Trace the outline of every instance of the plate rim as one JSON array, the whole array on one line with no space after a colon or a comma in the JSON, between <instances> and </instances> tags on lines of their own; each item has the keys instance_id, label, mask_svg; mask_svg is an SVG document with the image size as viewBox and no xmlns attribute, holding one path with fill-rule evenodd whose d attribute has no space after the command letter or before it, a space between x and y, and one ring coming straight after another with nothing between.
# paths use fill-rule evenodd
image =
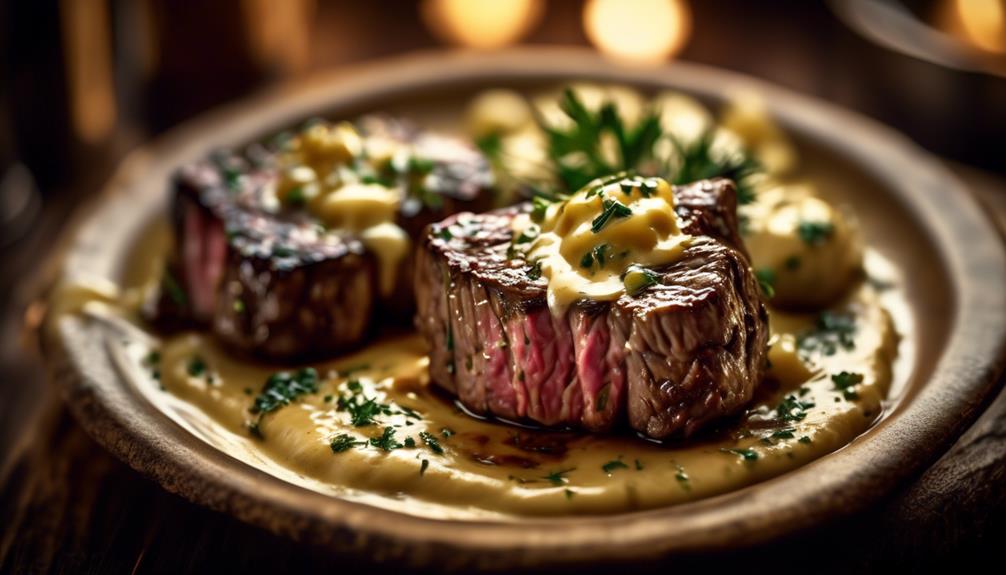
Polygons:
<instances>
[{"instance_id":1,"label":"plate rim","mask_svg":"<svg viewBox=\"0 0 1006 575\"><path fill-rule=\"evenodd\" d=\"M898 416L884 419L851 444L795 470L739 490L677 506L613 515L523 519L510 522L434 519L409 515L320 494L259 471L201 442L144 400L138 412L130 385L118 385L109 366L93 362L101 351L90 327L71 315L42 330L44 353L53 362L50 368L79 422L99 443L170 491L278 533L344 550L371 551L382 557L443 566L445 556L462 566L517 566L641 558L752 545L864 508L945 450L976 417L993 391L1006 361L1006 292L986 288L1006 285L1006 253L997 230L962 184L933 157L899 134L853 112L738 73L680 61L649 69L621 67L583 48L523 47L489 54L437 50L400 56L324 73L296 85L271 89L191 120L130 155L63 237L76 240L61 260L69 267L80 250L81 235L113 197L126 202L130 183L166 153L194 156L220 145L248 140L269 127L287 125L316 111L359 104L371 97L389 98L421 88L431 89L464 83L586 79L682 89L719 100L727 87L752 88L767 96L770 107L790 129L795 126L818 143L852 161L906 205L934 241L955 295L953 323L940 358L928 381ZM939 197L957 199L947 216ZM899 173L877 157L911 168ZM907 417L944 424L940 427L907 421ZM948 402L959 416L952 422L945 413ZM818 470L812 486L798 482ZM201 458L213 464L204 468L192 465ZM841 493L852 484L855 497ZM228 473L236 463L244 474ZM192 135L213 134L196 142Z\"/></svg>"}]
</instances>

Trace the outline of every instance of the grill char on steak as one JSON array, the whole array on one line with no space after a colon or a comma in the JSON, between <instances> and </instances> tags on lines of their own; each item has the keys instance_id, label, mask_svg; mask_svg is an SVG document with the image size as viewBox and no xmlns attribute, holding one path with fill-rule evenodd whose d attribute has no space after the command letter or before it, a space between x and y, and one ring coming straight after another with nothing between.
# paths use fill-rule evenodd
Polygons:
<instances>
[{"instance_id":1,"label":"grill char on steak","mask_svg":"<svg viewBox=\"0 0 1006 575\"><path fill-rule=\"evenodd\" d=\"M146 317L165 327L209 325L217 338L232 349L279 361L338 353L362 341L370 331L373 318L401 319L410 317L415 305L410 281L397 281L395 293L382 297L378 283L378 260L354 235L326 231L306 210L270 210L264 188L277 178L276 149L254 144L241 154L225 152L181 169L175 176L172 212L176 247L159 290L147 301ZM358 125L364 137L376 133L412 143L415 155L433 163L425 199L409 195L403 200L396 223L415 238L427 224L462 209L481 210L490 207L491 170L483 156L458 140L414 130L390 118L373 116L362 119ZM398 277L412 278L414 261L410 255L401 265Z\"/></svg>"},{"instance_id":2,"label":"grill char on steak","mask_svg":"<svg viewBox=\"0 0 1006 575\"><path fill-rule=\"evenodd\" d=\"M707 422L736 411L751 399L763 372L767 354L768 316L737 231L735 188L728 180L709 180L675 188L676 208L684 233L696 236L678 261L658 269L662 280L636 297L625 295L612 302L578 302L562 317L553 316L546 304L546 280L528 278L526 261L506 258L513 234L512 218L530 208L525 205L477 215L462 212L429 227L419 250L416 276L417 326L429 343L431 380L456 395L469 410L506 419L607 431L623 420L635 431L655 439L691 435Z\"/></svg>"}]
</instances>

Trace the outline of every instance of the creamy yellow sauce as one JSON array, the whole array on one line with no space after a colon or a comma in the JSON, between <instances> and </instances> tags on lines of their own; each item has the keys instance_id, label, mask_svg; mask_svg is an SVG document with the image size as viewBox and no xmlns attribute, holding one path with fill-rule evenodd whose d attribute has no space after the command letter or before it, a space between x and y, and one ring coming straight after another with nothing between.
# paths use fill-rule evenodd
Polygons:
<instances>
[{"instance_id":1,"label":"creamy yellow sauce","mask_svg":"<svg viewBox=\"0 0 1006 575\"><path fill-rule=\"evenodd\" d=\"M171 337L158 346L160 358L153 366L143 345L133 346L130 357L149 384L195 407L234 438L277 465L315 483L339 486L341 496L364 497L395 509L454 516L505 516L609 513L674 504L718 494L783 473L845 445L879 418L890 381L896 338L888 314L879 306L871 287L864 285L842 308L855 314L857 325L854 349L839 349L831 356L815 351L809 364L799 359L792 334L810 329L813 317L773 313L774 343L770 356L773 367L747 417L702 437L659 445L632 436L540 431L473 418L429 385L424 342L416 335L387 338L352 356L314 365L320 377L318 390L260 418L249 411L265 380L278 369L235 357L221 349L207 335L192 333ZM389 408L390 415L379 414L373 424L353 426L349 411L338 409L338 396L349 396L350 381L359 382L361 395ZM780 425L771 422L787 396L798 398L804 418ZM848 400L830 376L850 371L864 376ZM368 442L382 436L386 427L394 429L394 442L403 443L410 437L416 446L387 451ZM353 446L337 454L331 447L332 439L348 435ZM422 440L420 432L431 434L444 452L440 455ZM194 374L192 364L198 360L205 368ZM258 420L259 438L248 430Z\"/></svg>"},{"instance_id":2,"label":"creamy yellow sauce","mask_svg":"<svg viewBox=\"0 0 1006 575\"><path fill-rule=\"evenodd\" d=\"M784 473L846 445L880 417L891 380L898 339L891 320L870 284L865 281L835 308L855 317L854 346L837 345L830 356L820 346L798 351L795 337L812 329L817 315L772 312L772 368L745 417L734 419L701 436L660 445L627 434L606 435L527 429L471 417L429 385L425 346L417 335L387 336L356 354L311 366L318 372L318 389L262 417L249 411L268 378L281 369L228 354L206 334L187 333L160 340L136 326L135 337L109 337L122 368L159 408L196 435L245 462L294 483L338 496L426 516L484 518L620 512L676 504L730 491ZM53 307L69 314L90 309L135 323L136 292L150 281L149 248L164 245L163 230L137 245L121 289L64 289L53 298ZM359 395L389 408L368 425L353 426L350 412L339 408L338 396L350 396L351 381L359 382ZM861 375L862 381L846 390L838 389L832 377L844 371ZM369 441L381 437L388 427L394 430L393 441L404 446L388 452ZM777 423L780 405L790 407L799 402L794 421ZM346 435L352 447L334 453L332 440ZM419 434L426 431L444 451L437 454ZM259 438L248 427L257 422Z\"/></svg>"}]
</instances>

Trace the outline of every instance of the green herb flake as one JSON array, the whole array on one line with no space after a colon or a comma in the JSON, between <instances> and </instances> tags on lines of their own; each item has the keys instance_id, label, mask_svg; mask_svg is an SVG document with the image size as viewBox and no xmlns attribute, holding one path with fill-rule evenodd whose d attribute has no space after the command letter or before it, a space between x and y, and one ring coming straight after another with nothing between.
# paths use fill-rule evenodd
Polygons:
<instances>
[{"instance_id":1,"label":"green herb flake","mask_svg":"<svg viewBox=\"0 0 1006 575\"><path fill-rule=\"evenodd\" d=\"M604 472L610 476L615 470L620 469L628 469L628 465L626 465L623 461L619 460L613 460L606 463L601 467Z\"/></svg>"},{"instance_id":2,"label":"green herb flake","mask_svg":"<svg viewBox=\"0 0 1006 575\"><path fill-rule=\"evenodd\" d=\"M631 209L618 201L606 198L602 202L603 208L602 213L592 220L591 231L596 234L599 233L609 224L612 219L626 218L632 214Z\"/></svg>"},{"instance_id":3,"label":"green herb flake","mask_svg":"<svg viewBox=\"0 0 1006 575\"><path fill-rule=\"evenodd\" d=\"M834 227L832 223L828 222L821 222L804 220L799 223L797 231L799 236L804 243L810 246L821 246L830 239L834 232Z\"/></svg>"},{"instance_id":4,"label":"green herb flake","mask_svg":"<svg viewBox=\"0 0 1006 575\"><path fill-rule=\"evenodd\" d=\"M416 447L416 443L413 437L410 436L405 438L403 442L405 447L410 449Z\"/></svg>"},{"instance_id":5,"label":"green herb flake","mask_svg":"<svg viewBox=\"0 0 1006 575\"><path fill-rule=\"evenodd\" d=\"M832 356L840 349L851 352L855 347L855 335L857 331L856 316L850 312L824 311L817 317L813 328L798 335L797 344L800 350L806 352L819 352L827 356Z\"/></svg>"},{"instance_id":6,"label":"green herb flake","mask_svg":"<svg viewBox=\"0 0 1006 575\"><path fill-rule=\"evenodd\" d=\"M755 272L760 287L765 296L770 299L774 297L775 293L774 285L776 280L776 272L770 268L759 268Z\"/></svg>"},{"instance_id":7,"label":"green herb flake","mask_svg":"<svg viewBox=\"0 0 1006 575\"><path fill-rule=\"evenodd\" d=\"M335 453L341 453L357 446L367 445L366 441L357 440L352 436L348 434L340 434L333 438L330 443L331 450Z\"/></svg>"},{"instance_id":8,"label":"green herb flake","mask_svg":"<svg viewBox=\"0 0 1006 575\"><path fill-rule=\"evenodd\" d=\"M303 395L310 393L316 393L318 389L318 376L315 369L309 367L293 372L278 372L270 375L258 396L254 400L253 405L249 410L255 414L263 414L268 413L287 405Z\"/></svg>"},{"instance_id":9,"label":"green herb flake","mask_svg":"<svg viewBox=\"0 0 1006 575\"><path fill-rule=\"evenodd\" d=\"M441 435L445 438L449 438L454 435L455 435L455 431L447 427L445 427L441 429Z\"/></svg>"},{"instance_id":10,"label":"green herb flake","mask_svg":"<svg viewBox=\"0 0 1006 575\"><path fill-rule=\"evenodd\" d=\"M418 434L427 447L436 454L441 455L445 453L443 448L435 436L425 431L423 431Z\"/></svg>"},{"instance_id":11,"label":"green herb flake","mask_svg":"<svg viewBox=\"0 0 1006 575\"><path fill-rule=\"evenodd\" d=\"M187 365L187 372L190 377L200 377L206 374L207 365L203 359L199 356L193 356L189 361Z\"/></svg>"},{"instance_id":12,"label":"green herb flake","mask_svg":"<svg viewBox=\"0 0 1006 575\"><path fill-rule=\"evenodd\" d=\"M785 428L776 431L772 433L770 437L774 439L791 439L795 437L795 428Z\"/></svg>"},{"instance_id":13,"label":"green herb flake","mask_svg":"<svg viewBox=\"0 0 1006 575\"><path fill-rule=\"evenodd\" d=\"M739 456L743 460L747 462L752 462L758 460L759 456L758 452L750 448L720 448L721 452L733 454Z\"/></svg>"},{"instance_id":14,"label":"green herb flake","mask_svg":"<svg viewBox=\"0 0 1006 575\"><path fill-rule=\"evenodd\" d=\"M786 396L776 409L776 418L782 421L793 422L803 420L807 415L807 411L815 406L814 402L806 401L802 401L795 395L791 394Z\"/></svg>"},{"instance_id":15,"label":"green herb flake","mask_svg":"<svg viewBox=\"0 0 1006 575\"><path fill-rule=\"evenodd\" d=\"M554 485L559 486L567 484L569 480L564 475L575 470L574 468L560 470L554 471L543 477L542 478Z\"/></svg>"},{"instance_id":16,"label":"green herb flake","mask_svg":"<svg viewBox=\"0 0 1006 575\"><path fill-rule=\"evenodd\" d=\"M633 264L626 271L622 276L623 285L627 294L632 297L636 297L650 287L659 283L661 278L659 274L641 266Z\"/></svg>"},{"instance_id":17,"label":"green herb flake","mask_svg":"<svg viewBox=\"0 0 1006 575\"><path fill-rule=\"evenodd\" d=\"M542 261L538 260L531 265L526 272L526 276L531 280L534 281L538 280L541 276L542 272L541 266L541 262Z\"/></svg>"},{"instance_id":18,"label":"green herb flake","mask_svg":"<svg viewBox=\"0 0 1006 575\"><path fill-rule=\"evenodd\" d=\"M609 397L611 388L611 384L609 383L602 388L599 392L597 396L597 401L595 405L595 412L600 412L604 410L608 402Z\"/></svg>"},{"instance_id":19,"label":"green herb flake","mask_svg":"<svg viewBox=\"0 0 1006 575\"><path fill-rule=\"evenodd\" d=\"M396 430L392 427L389 426L384 428L382 435L378 437L372 437L369 441L370 445L377 447L387 452L403 447L404 446L395 439Z\"/></svg>"},{"instance_id":20,"label":"green herb flake","mask_svg":"<svg viewBox=\"0 0 1006 575\"><path fill-rule=\"evenodd\" d=\"M808 444L812 443L811 437L807 436L801 436L798 440L800 443L804 444Z\"/></svg>"},{"instance_id":21,"label":"green herb flake","mask_svg":"<svg viewBox=\"0 0 1006 575\"><path fill-rule=\"evenodd\" d=\"M429 466L429 460L425 459L421 459L420 472L420 476L424 475Z\"/></svg>"}]
</instances>

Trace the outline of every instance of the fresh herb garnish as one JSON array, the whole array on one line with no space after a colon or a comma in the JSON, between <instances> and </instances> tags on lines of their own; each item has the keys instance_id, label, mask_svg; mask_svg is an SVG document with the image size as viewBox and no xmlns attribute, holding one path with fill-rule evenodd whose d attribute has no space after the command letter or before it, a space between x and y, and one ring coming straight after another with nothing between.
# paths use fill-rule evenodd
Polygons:
<instances>
[{"instance_id":1,"label":"fresh herb garnish","mask_svg":"<svg viewBox=\"0 0 1006 575\"><path fill-rule=\"evenodd\" d=\"M187 372L190 377L200 377L206 374L207 365L204 360L199 356L193 356L189 361L187 365Z\"/></svg>"},{"instance_id":2,"label":"fresh herb garnish","mask_svg":"<svg viewBox=\"0 0 1006 575\"><path fill-rule=\"evenodd\" d=\"M444 240L447 241L451 240L454 236L447 225L436 232L435 236Z\"/></svg>"},{"instance_id":3,"label":"fresh herb garnish","mask_svg":"<svg viewBox=\"0 0 1006 575\"><path fill-rule=\"evenodd\" d=\"M802 401L795 395L791 394L785 397L775 410L777 419L790 422L799 421L805 419L807 415L807 411L815 406L814 402Z\"/></svg>"},{"instance_id":4,"label":"fresh herb garnish","mask_svg":"<svg viewBox=\"0 0 1006 575\"><path fill-rule=\"evenodd\" d=\"M526 275L530 280L534 281L538 280L541 276L542 272L541 265L541 260L536 260L533 264L529 266L528 270L526 271Z\"/></svg>"},{"instance_id":5,"label":"fresh herb garnish","mask_svg":"<svg viewBox=\"0 0 1006 575\"><path fill-rule=\"evenodd\" d=\"M455 434L455 433L456 432L449 428L445 427L441 429L441 435L446 438L449 438Z\"/></svg>"},{"instance_id":6,"label":"fresh herb garnish","mask_svg":"<svg viewBox=\"0 0 1006 575\"><path fill-rule=\"evenodd\" d=\"M602 470L610 476L614 470L619 469L628 469L628 465L626 465L623 461L619 460L612 460L602 465Z\"/></svg>"},{"instance_id":7,"label":"fresh herb garnish","mask_svg":"<svg viewBox=\"0 0 1006 575\"><path fill-rule=\"evenodd\" d=\"M591 231L596 234L603 230L612 219L618 219L630 216L632 213L631 209L617 200L606 198L602 202L603 209L601 214L592 220Z\"/></svg>"},{"instance_id":8,"label":"fresh herb garnish","mask_svg":"<svg viewBox=\"0 0 1006 575\"><path fill-rule=\"evenodd\" d=\"M745 461L756 461L759 457L758 452L750 448L720 448L721 452L733 454L741 457Z\"/></svg>"},{"instance_id":9,"label":"fresh herb garnish","mask_svg":"<svg viewBox=\"0 0 1006 575\"><path fill-rule=\"evenodd\" d=\"M377 447L387 452L403 447L403 444L399 443L395 438L395 428L388 426L390 427L385 427L381 436L370 438L369 442L372 446Z\"/></svg>"},{"instance_id":10,"label":"fresh herb garnish","mask_svg":"<svg viewBox=\"0 0 1006 575\"><path fill-rule=\"evenodd\" d=\"M661 277L659 274L639 265L633 264L628 267L626 271L622 276L623 285L628 295L636 297L648 288L659 283Z\"/></svg>"},{"instance_id":11,"label":"fresh herb garnish","mask_svg":"<svg viewBox=\"0 0 1006 575\"><path fill-rule=\"evenodd\" d=\"M568 478L565 477L566 474L575 470L577 468L571 468L554 471L541 478L557 486L560 486L568 483Z\"/></svg>"},{"instance_id":12,"label":"fresh herb garnish","mask_svg":"<svg viewBox=\"0 0 1006 575\"><path fill-rule=\"evenodd\" d=\"M774 297L775 293L774 284L776 280L776 275L775 271L769 268L759 268L755 273L762 291L769 300Z\"/></svg>"},{"instance_id":13,"label":"fresh herb garnish","mask_svg":"<svg viewBox=\"0 0 1006 575\"><path fill-rule=\"evenodd\" d=\"M318 377L315 369L309 367L293 372L278 372L269 376L261 392L255 399L250 411L254 414L263 414L268 413L287 405L303 395L318 392Z\"/></svg>"},{"instance_id":14,"label":"fresh herb garnish","mask_svg":"<svg viewBox=\"0 0 1006 575\"><path fill-rule=\"evenodd\" d=\"M810 444L812 441L810 437L808 436L801 436L798 441L803 444Z\"/></svg>"},{"instance_id":15,"label":"fresh herb garnish","mask_svg":"<svg viewBox=\"0 0 1006 575\"><path fill-rule=\"evenodd\" d=\"M839 348L849 351L855 348L854 336L857 330L855 314L844 312L839 312L825 311L820 314L815 322L814 328L797 336L798 347L802 350L808 352L819 351L827 356L835 355Z\"/></svg>"},{"instance_id":16,"label":"fresh herb garnish","mask_svg":"<svg viewBox=\"0 0 1006 575\"><path fill-rule=\"evenodd\" d=\"M425 459L421 460L420 472L420 476L424 475L429 466L429 460Z\"/></svg>"},{"instance_id":17,"label":"fresh herb garnish","mask_svg":"<svg viewBox=\"0 0 1006 575\"><path fill-rule=\"evenodd\" d=\"M864 378L863 374L843 371L839 373L832 375L831 379L835 386L835 391L842 391L843 396L846 400L853 401L859 399L859 395L853 388L858 384L863 382Z\"/></svg>"},{"instance_id":18,"label":"fresh herb garnish","mask_svg":"<svg viewBox=\"0 0 1006 575\"><path fill-rule=\"evenodd\" d=\"M444 450L435 436L425 431L419 433L420 437L429 449L435 453L439 455L444 454Z\"/></svg>"},{"instance_id":19,"label":"fresh herb garnish","mask_svg":"<svg viewBox=\"0 0 1006 575\"><path fill-rule=\"evenodd\" d=\"M724 151L714 146L715 130L708 130L693 140L685 142L669 134L669 139L676 153L665 160L666 179L672 184L679 185L706 179L720 177L732 180L736 184L738 204L742 205L751 203L755 197L751 177L761 172L761 165L744 151Z\"/></svg>"},{"instance_id":20,"label":"fresh herb garnish","mask_svg":"<svg viewBox=\"0 0 1006 575\"><path fill-rule=\"evenodd\" d=\"M813 246L820 246L827 242L834 233L834 227L832 223L828 222L810 221L806 220L799 222L797 231L799 236L806 245Z\"/></svg>"},{"instance_id":21,"label":"fresh herb garnish","mask_svg":"<svg viewBox=\"0 0 1006 575\"><path fill-rule=\"evenodd\" d=\"M330 443L331 450L335 453L340 453L348 450L354 447L359 446L367 445L367 441L358 440L348 434L340 434L333 438Z\"/></svg>"}]
</instances>

